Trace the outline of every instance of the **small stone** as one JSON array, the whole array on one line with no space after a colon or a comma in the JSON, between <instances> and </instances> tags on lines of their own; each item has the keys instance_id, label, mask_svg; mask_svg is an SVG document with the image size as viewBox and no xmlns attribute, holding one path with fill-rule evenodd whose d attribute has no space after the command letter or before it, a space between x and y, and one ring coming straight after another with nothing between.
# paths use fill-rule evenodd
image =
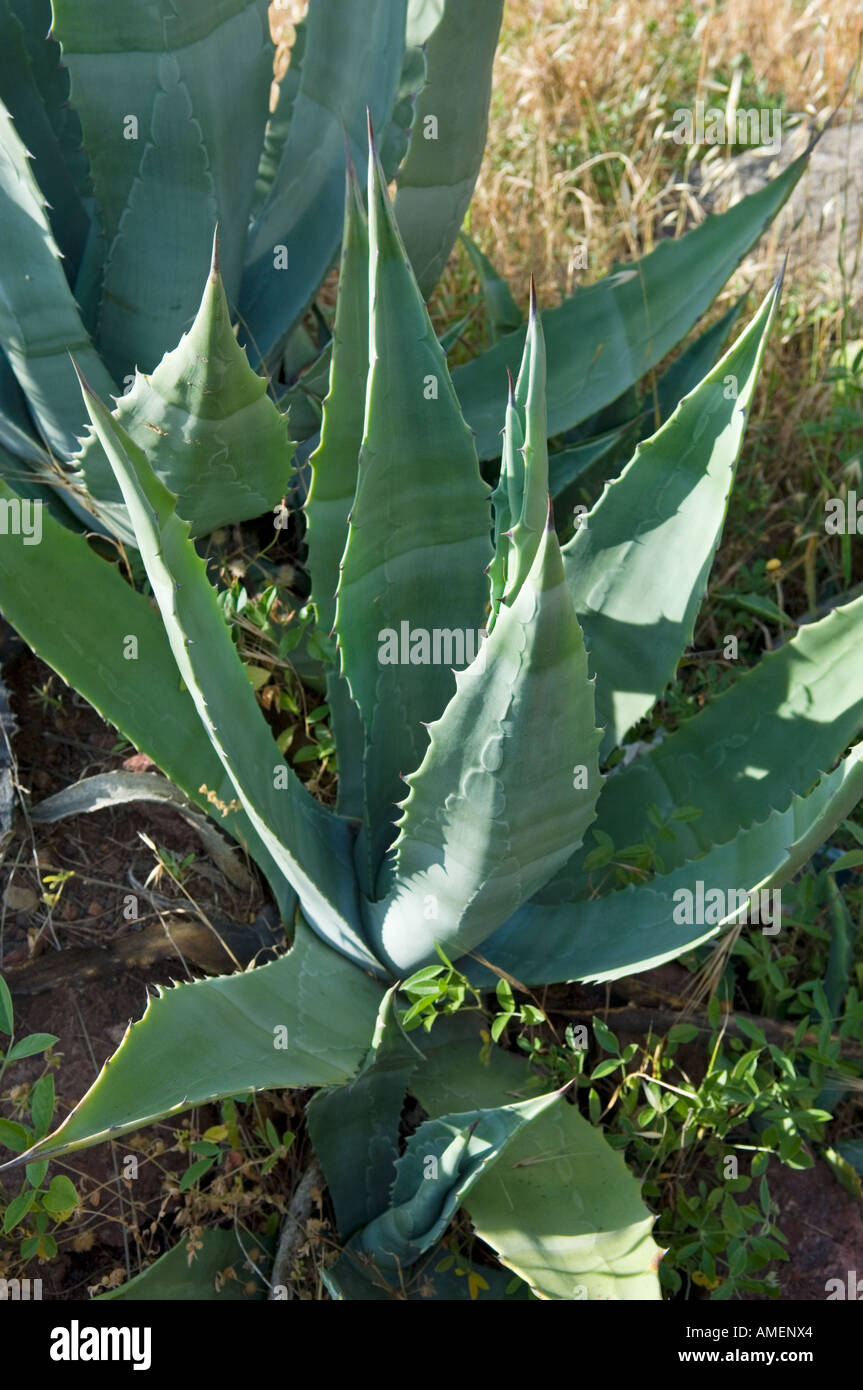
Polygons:
<instances>
[{"instance_id":1,"label":"small stone","mask_svg":"<svg viewBox=\"0 0 863 1390\"><path fill-rule=\"evenodd\" d=\"M138 753L124 760L122 765L124 769L133 772L144 772L155 767L153 762L146 754Z\"/></svg>"},{"instance_id":2,"label":"small stone","mask_svg":"<svg viewBox=\"0 0 863 1390\"><path fill-rule=\"evenodd\" d=\"M33 888L27 885L13 884L8 885L5 891L4 899L7 909L14 912L30 912L35 909L39 901L38 895Z\"/></svg>"}]
</instances>

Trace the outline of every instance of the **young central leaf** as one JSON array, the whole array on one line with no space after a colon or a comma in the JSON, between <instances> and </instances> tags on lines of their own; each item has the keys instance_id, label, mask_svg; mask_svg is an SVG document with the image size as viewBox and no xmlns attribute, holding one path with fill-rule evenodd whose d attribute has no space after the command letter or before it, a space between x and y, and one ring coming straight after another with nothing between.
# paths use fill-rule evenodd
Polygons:
<instances>
[{"instance_id":1,"label":"young central leaf","mask_svg":"<svg viewBox=\"0 0 863 1390\"><path fill-rule=\"evenodd\" d=\"M145 452L154 472L177 498L177 514L190 523L194 535L204 534L225 524L255 517L273 507L288 487L292 469L293 445L288 442L286 420L267 395L265 379L253 372L233 333L218 260L218 246L214 243L211 270L195 320L176 348L166 354L150 376L137 373L131 389L120 398L113 416ZM123 517L122 494L97 434L91 429L77 458L90 495L109 505L114 503Z\"/></svg>"},{"instance_id":2,"label":"young central leaf","mask_svg":"<svg viewBox=\"0 0 863 1390\"><path fill-rule=\"evenodd\" d=\"M457 690L440 719L431 726L429 747L418 771L408 777L410 788L394 852L395 880L388 898L369 909L369 932L380 959L402 977L434 959L436 942L455 958L481 944L567 861L593 819L601 787L598 763L599 731L595 728L593 683L589 679L583 638L567 591L556 534L551 526L544 534L532 568L512 605L503 605L480 659L457 678Z\"/></svg>"},{"instance_id":3,"label":"young central leaf","mask_svg":"<svg viewBox=\"0 0 863 1390\"><path fill-rule=\"evenodd\" d=\"M336 624L342 667L363 718L366 825L358 850L361 879L370 886L392 835L397 803L405 794L401 777L418 767L427 740L423 725L439 716L455 689L452 667L466 664L476 652L485 621L487 582L483 572L491 559L488 490L481 479L471 434L463 419L440 348L401 243L375 155L369 172L370 296L370 366L358 480L337 598Z\"/></svg>"}]
</instances>

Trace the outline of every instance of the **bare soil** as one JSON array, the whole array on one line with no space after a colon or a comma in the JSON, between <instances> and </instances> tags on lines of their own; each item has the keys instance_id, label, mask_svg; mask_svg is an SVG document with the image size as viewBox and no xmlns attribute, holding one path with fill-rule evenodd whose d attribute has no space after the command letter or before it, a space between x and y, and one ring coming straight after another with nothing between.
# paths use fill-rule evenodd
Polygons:
<instances>
[{"instance_id":1,"label":"bare soil","mask_svg":"<svg viewBox=\"0 0 863 1390\"><path fill-rule=\"evenodd\" d=\"M154 855L140 838L140 831L181 859L192 852L196 857L183 886L235 951L244 949L246 926L266 904L263 889L247 901L211 866L188 824L171 809L142 803L47 825L29 825L20 808L13 834L4 848L3 891L11 890L0 919L0 967L14 996L16 1037L39 1031L58 1035L55 1123L78 1102L121 1041L129 1023L143 1015L149 987L233 967L218 938L202 924L169 877L163 876L152 895L140 890L154 866ZM173 1188L189 1160L174 1149L176 1132L189 1127L189 1118L146 1131L147 1151L136 1146L135 1136L74 1155L51 1169L68 1173L83 1199L76 1218L57 1229L59 1256L26 1271L43 1280L43 1298L87 1299L88 1289L106 1278L119 1283L177 1239L188 1208ZM130 748L116 752L117 733L22 646L3 670L18 728L13 743L19 784L33 804L85 775L124 767L145 770ZM41 1057L16 1062L4 1080L15 1087L33 1082L43 1070ZM45 873L73 870L50 914L42 900ZM0 1275L16 1261L19 1233L0 1238ZM139 918L131 923L123 917L124 902L133 891L139 899ZM140 1157L136 1180L122 1177L123 1159L131 1152ZM34 693L40 688L61 701L59 709ZM194 1121L200 1131L215 1117L198 1112ZM4 1176L9 1194L18 1192L16 1173Z\"/></svg>"}]
</instances>

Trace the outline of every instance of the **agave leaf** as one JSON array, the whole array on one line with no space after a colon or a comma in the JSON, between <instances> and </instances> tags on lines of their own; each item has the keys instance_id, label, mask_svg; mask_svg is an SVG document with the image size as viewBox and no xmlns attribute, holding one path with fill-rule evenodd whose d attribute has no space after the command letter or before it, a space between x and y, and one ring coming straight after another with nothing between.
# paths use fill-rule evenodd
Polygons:
<instances>
[{"instance_id":1,"label":"agave leaf","mask_svg":"<svg viewBox=\"0 0 863 1390\"><path fill-rule=\"evenodd\" d=\"M137 372L131 389L120 398L112 415L146 453L153 471L177 498L177 513L191 525L193 535L205 534L227 524L255 517L271 509L287 490L292 471L293 446L288 442L286 421L267 394L264 380L252 370L234 335L218 264L218 246L214 244L210 273L194 323L174 350L166 354L150 377ZM98 438L91 428L77 457L90 496L105 504L115 527L134 542L119 486Z\"/></svg>"},{"instance_id":2,"label":"agave leaf","mask_svg":"<svg viewBox=\"0 0 863 1390\"><path fill-rule=\"evenodd\" d=\"M410 788L394 849L394 882L388 897L368 909L370 938L396 974L408 973L435 958L435 942L456 956L482 942L567 860L594 816L601 783L596 755L599 739L583 641L566 589L555 532L548 528L529 576L511 607L504 606L479 658L457 677L457 690L440 719L430 726L428 750L418 771L407 778Z\"/></svg>"},{"instance_id":3,"label":"agave leaf","mask_svg":"<svg viewBox=\"0 0 863 1390\"><path fill-rule=\"evenodd\" d=\"M401 776L419 765L426 739L421 723L440 714L455 687L451 669L433 658L432 633L475 633L484 623L486 582L483 571L490 558L488 502L469 432L460 413L445 362L396 230L378 159L372 159L369 172L371 329L369 375L359 476L338 590L336 622L342 669L361 712L364 727L366 833L358 841L357 863L369 897L381 859L393 836L394 805L402 793ZM400 637L403 627L426 635L426 663L409 665L379 661L388 631Z\"/></svg>"},{"instance_id":4,"label":"agave leaf","mask_svg":"<svg viewBox=\"0 0 863 1390\"><path fill-rule=\"evenodd\" d=\"M189 526L176 515L175 499L151 470L145 455L85 385L86 398L94 428L118 478L176 663L211 741L258 836L297 893L311 926L366 969L376 965L354 924L359 918L356 881L351 869L351 839L348 823L335 817L311 796L279 753L221 615L217 598L189 536Z\"/></svg>"},{"instance_id":5,"label":"agave leaf","mask_svg":"<svg viewBox=\"0 0 863 1390\"><path fill-rule=\"evenodd\" d=\"M237 303L254 181L267 118L273 50L268 28L266 0L189 0L168 10L157 0L121 7L106 26L103 0L55 0L53 32L62 45L64 64L70 69L72 103L80 114L108 260L103 309L106 354L121 379L137 365L148 372L188 327L197 307L197 287L204 272L215 222L220 226L223 274L229 304Z\"/></svg>"},{"instance_id":6,"label":"agave leaf","mask_svg":"<svg viewBox=\"0 0 863 1390\"><path fill-rule=\"evenodd\" d=\"M241 1237L238 1230L210 1228L196 1232L194 1241L189 1237L168 1250L140 1273L117 1288L95 1296L95 1301L245 1301L266 1299L267 1288L260 1275L258 1265L267 1262L272 1254L273 1239L245 1233Z\"/></svg>"},{"instance_id":7,"label":"agave leaf","mask_svg":"<svg viewBox=\"0 0 863 1390\"><path fill-rule=\"evenodd\" d=\"M479 1237L495 1250L504 1265L521 1276L541 1299L659 1300L660 1294L656 1271L661 1253L650 1235L653 1219L640 1200L637 1181L627 1170L622 1153L609 1148L601 1133L583 1118L576 1106L559 1097L516 1137L492 1170L477 1183L464 1202ZM494 1047L486 1064L481 1063L478 1025L464 1015L439 1021L424 1042L426 1065L418 1069L411 1088L433 1118L468 1104L478 1107L502 1106L543 1084L522 1059Z\"/></svg>"},{"instance_id":8,"label":"agave leaf","mask_svg":"<svg viewBox=\"0 0 863 1390\"><path fill-rule=\"evenodd\" d=\"M531 986L566 980L604 981L656 967L707 940L739 915L730 911L710 925L676 924L673 918L679 889L695 894L699 880L707 889L748 893L782 887L804 865L863 797L863 744L858 744L835 771L825 776L807 797L794 796L787 809L771 811L762 821L737 832L727 842L640 887L631 887L583 902L552 905L526 904L483 948L483 958ZM480 988L491 987L499 977L490 971L469 966L466 972Z\"/></svg>"},{"instance_id":9,"label":"agave leaf","mask_svg":"<svg viewBox=\"0 0 863 1390\"><path fill-rule=\"evenodd\" d=\"M193 114L191 97L175 57L165 53L158 62L158 89L154 98L149 132L116 234L109 243L104 269L97 336L106 364L119 381L138 367L149 373L196 312L198 287L219 213L214 182L208 164L203 132Z\"/></svg>"},{"instance_id":10,"label":"agave leaf","mask_svg":"<svg viewBox=\"0 0 863 1390\"><path fill-rule=\"evenodd\" d=\"M666 240L638 263L617 268L593 285L579 290L558 307L544 312L543 323L550 367L548 390L548 425L550 436L565 432L615 399L656 365L687 333L716 296L739 261L758 240L791 193L807 164L808 151L770 184L676 240ZM476 433L476 444L480 459L494 458L500 452L499 387L507 366L515 374L523 351L524 332L509 334L492 348L453 372L453 381L466 418Z\"/></svg>"},{"instance_id":11,"label":"agave leaf","mask_svg":"<svg viewBox=\"0 0 863 1390\"><path fill-rule=\"evenodd\" d=\"M359 450L362 443L369 355L369 249L367 221L356 177L351 164L346 185L345 221L329 376L329 389L324 401L320 443L309 459L311 480L306 506L308 564L318 622L325 634L334 628L339 568L347 537L348 518L356 490Z\"/></svg>"},{"instance_id":12,"label":"agave leaf","mask_svg":"<svg viewBox=\"0 0 863 1390\"><path fill-rule=\"evenodd\" d=\"M863 727L863 596L799 630L793 639L761 659L757 666L651 750L606 779L595 825L621 847L639 842L648 824L648 806L652 804L667 819L675 807L695 807L702 811L698 819L673 823L675 841L662 841L661 857L667 871L731 838L739 830L788 805L793 794L806 795L824 768L830 768ZM568 902L590 892L580 852L539 896L542 901Z\"/></svg>"},{"instance_id":13,"label":"agave leaf","mask_svg":"<svg viewBox=\"0 0 863 1390\"><path fill-rule=\"evenodd\" d=\"M5 354L0 350L0 443L13 452L18 458L41 468L49 462L49 455L36 438L32 421L27 409L26 399ZM25 466L21 473L26 475L29 471Z\"/></svg>"},{"instance_id":14,"label":"agave leaf","mask_svg":"<svg viewBox=\"0 0 863 1390\"><path fill-rule=\"evenodd\" d=\"M549 482L545 403L546 363L543 333L537 310L534 285L531 279L530 316L520 374L514 388L511 377L503 434L501 469L493 497L495 554L489 567L490 587L490 616L487 631L492 632L502 602L512 603L533 564L548 517Z\"/></svg>"},{"instance_id":15,"label":"agave leaf","mask_svg":"<svg viewBox=\"0 0 863 1390\"><path fill-rule=\"evenodd\" d=\"M267 877L285 920L291 921L295 897L241 808L233 809L234 789L198 718L190 694L183 690L162 622L147 598L127 584L114 566L99 558L83 537L72 533L43 512L41 544L32 547L11 536L0 547L0 609L33 649L140 750L152 758L174 782L223 829L247 847ZM100 615L81 636L81 610ZM17 493L0 481L0 498L13 502ZM137 658L128 657L131 638L136 641Z\"/></svg>"},{"instance_id":16,"label":"agave leaf","mask_svg":"<svg viewBox=\"0 0 863 1390\"><path fill-rule=\"evenodd\" d=\"M293 437L306 443L309 454L317 447L322 419L322 402L329 388L332 348L331 337L316 359L278 399L279 408L288 413Z\"/></svg>"},{"instance_id":17,"label":"agave leaf","mask_svg":"<svg viewBox=\"0 0 863 1390\"><path fill-rule=\"evenodd\" d=\"M388 180L394 178L402 163L409 147L416 114L417 100L425 85L427 74L426 56L422 48L407 44L404 51L396 95L389 121L380 133L379 150L382 167Z\"/></svg>"},{"instance_id":18,"label":"agave leaf","mask_svg":"<svg viewBox=\"0 0 863 1390\"><path fill-rule=\"evenodd\" d=\"M270 193L279 169L296 98L299 91L307 28L305 17L297 23L288 66L280 81L276 108L269 120L256 183L256 199L253 211L254 221ZM391 119L383 134L381 142L381 160L388 177L394 174L407 148L414 114L415 99L425 80L426 65L422 50L409 41L404 53Z\"/></svg>"},{"instance_id":19,"label":"agave leaf","mask_svg":"<svg viewBox=\"0 0 863 1390\"><path fill-rule=\"evenodd\" d=\"M312 0L308 12L298 91L294 96L289 127L269 196L257 212L249 233L240 311L250 352L266 361L307 306L337 252L342 231L345 172L345 129L348 135L352 156L362 178L366 168L365 113L368 106L376 128L384 129L395 102L405 44L405 0Z\"/></svg>"},{"instance_id":20,"label":"agave leaf","mask_svg":"<svg viewBox=\"0 0 863 1390\"><path fill-rule=\"evenodd\" d=\"M407 25L407 44L420 46L426 43L443 16L446 0L408 0Z\"/></svg>"},{"instance_id":21,"label":"agave leaf","mask_svg":"<svg viewBox=\"0 0 863 1390\"><path fill-rule=\"evenodd\" d=\"M473 239L462 231L460 237L479 280L492 344L507 333L516 331L523 324L523 316L511 293L507 282Z\"/></svg>"},{"instance_id":22,"label":"agave leaf","mask_svg":"<svg viewBox=\"0 0 863 1390\"><path fill-rule=\"evenodd\" d=\"M219 866L228 880L247 892L254 889L254 883L237 858L235 851L210 822L171 781L157 774L114 771L83 778L30 807L31 820L38 824L50 824L65 818L140 801L170 805L195 830L213 861Z\"/></svg>"},{"instance_id":23,"label":"agave leaf","mask_svg":"<svg viewBox=\"0 0 863 1390\"><path fill-rule=\"evenodd\" d=\"M656 383L655 399L648 390L644 403L646 409L642 425L642 438L646 437L671 416L682 399L697 387L715 365L720 355L723 344L738 320L748 297L744 294L736 299L725 313L687 345L661 375Z\"/></svg>"},{"instance_id":24,"label":"agave leaf","mask_svg":"<svg viewBox=\"0 0 863 1390\"><path fill-rule=\"evenodd\" d=\"M564 439L567 443L581 442L610 430L637 424L641 438L648 438L673 413L682 398L697 386L717 362L724 341L749 297L745 293L734 302L729 310L707 328L694 336L658 377L652 371L643 384L643 393L631 386L612 402L565 434Z\"/></svg>"},{"instance_id":25,"label":"agave leaf","mask_svg":"<svg viewBox=\"0 0 863 1390\"><path fill-rule=\"evenodd\" d=\"M558 526L563 527L569 509L592 503L604 482L617 476L622 466L630 460L633 449L640 439L645 439L671 416L684 396L695 389L715 364L723 342L739 316L746 296L742 296L719 319L684 348L645 396L640 411L621 423L609 425L604 420L605 412L598 412L595 429L587 422L575 429L576 442L549 454L549 489L554 500Z\"/></svg>"},{"instance_id":26,"label":"agave leaf","mask_svg":"<svg viewBox=\"0 0 863 1390\"><path fill-rule=\"evenodd\" d=\"M600 490L603 483L614 475L629 457L638 438L638 420L609 430L549 454L549 491L555 503L555 513L558 525L562 530L568 521L566 514L569 507L584 506L584 499Z\"/></svg>"},{"instance_id":27,"label":"agave leaf","mask_svg":"<svg viewBox=\"0 0 863 1390\"><path fill-rule=\"evenodd\" d=\"M428 1251L409 1271L388 1273L376 1267L373 1256L359 1254L353 1250L344 1250L336 1263L322 1269L322 1279L333 1299L357 1301L481 1301L528 1301L530 1296L527 1284L513 1279L509 1272L477 1264L460 1253L456 1256L442 1243Z\"/></svg>"},{"instance_id":28,"label":"agave leaf","mask_svg":"<svg viewBox=\"0 0 863 1390\"><path fill-rule=\"evenodd\" d=\"M44 209L44 200L33 175L27 153L4 106L0 102L0 220L4 229L3 255L0 259L0 340L38 426L50 448L64 458L73 452L85 417L69 354L73 352L94 388L106 401L116 388L89 340L63 270Z\"/></svg>"},{"instance_id":29,"label":"agave leaf","mask_svg":"<svg viewBox=\"0 0 863 1390\"><path fill-rule=\"evenodd\" d=\"M362 820L364 803L363 762L363 728L358 709L351 695L346 681L337 669L330 667L326 674L326 699L330 709L329 722L335 737L338 761L338 781L336 809L339 814L358 822Z\"/></svg>"},{"instance_id":30,"label":"agave leaf","mask_svg":"<svg viewBox=\"0 0 863 1390\"><path fill-rule=\"evenodd\" d=\"M512 604L534 562L547 523L549 490L546 405L546 358L543 332L537 308L534 285L531 280L530 313L524 356L515 390L515 405L523 420L524 447L514 456L521 465L522 476L514 494L512 477L508 478L512 522L508 553L508 569L503 601Z\"/></svg>"},{"instance_id":31,"label":"agave leaf","mask_svg":"<svg viewBox=\"0 0 863 1390\"><path fill-rule=\"evenodd\" d=\"M320 442L309 458L311 480L306 503L307 566L311 577L311 595L320 628L329 635L335 622L335 594L339 579L339 566L347 536L347 520L357 483L357 470L365 409L365 380L368 374L368 227L357 175L349 160L345 194L345 230L342 237L342 262L339 269L339 288L332 339L321 358L327 357L329 389L324 405ZM331 667L327 674L327 701L339 759L338 811L359 820L363 814L363 728L344 676ZM315 363L310 373L320 372L320 363ZM293 403L289 418L296 418Z\"/></svg>"},{"instance_id":32,"label":"agave leaf","mask_svg":"<svg viewBox=\"0 0 863 1390\"><path fill-rule=\"evenodd\" d=\"M441 17L426 42L427 81L420 95L409 150L399 175L395 215L422 294L427 299L439 279L457 237L475 185L485 146L493 60L501 23L503 0L447 0Z\"/></svg>"},{"instance_id":33,"label":"agave leaf","mask_svg":"<svg viewBox=\"0 0 863 1390\"><path fill-rule=\"evenodd\" d=\"M259 161L251 211L252 221L256 218L271 192L279 167L292 116L295 101L300 88L300 79L307 32L307 25L305 17L296 22L289 63L279 82L275 109L269 114Z\"/></svg>"},{"instance_id":34,"label":"agave leaf","mask_svg":"<svg viewBox=\"0 0 863 1390\"><path fill-rule=\"evenodd\" d=\"M81 120L69 103L70 85L69 73L61 62L60 47L51 31L53 19L51 0L8 0L10 10L16 15L24 31L24 39L32 73L40 93L46 112L59 144L60 151L80 196L87 206L92 193L89 175L89 160L83 148Z\"/></svg>"},{"instance_id":35,"label":"agave leaf","mask_svg":"<svg viewBox=\"0 0 863 1390\"><path fill-rule=\"evenodd\" d=\"M540 1097L487 1108L473 1108L427 1120L408 1139L404 1154L398 1159L388 1209L370 1223L350 1243L354 1250L373 1256L375 1268L385 1271L406 1270L440 1239L462 1202L485 1174L505 1155L520 1134L559 1101L555 1092Z\"/></svg>"},{"instance_id":36,"label":"agave leaf","mask_svg":"<svg viewBox=\"0 0 863 1390\"><path fill-rule=\"evenodd\" d=\"M21 499L39 500L56 520L73 529L77 529L77 523L72 511L68 509L62 499L64 495L62 488L55 476L48 466L30 469L22 460L19 454L10 454L0 443L0 476Z\"/></svg>"},{"instance_id":37,"label":"agave leaf","mask_svg":"<svg viewBox=\"0 0 863 1390\"><path fill-rule=\"evenodd\" d=\"M65 260L68 278L73 281L89 232L90 220L81 198L81 183L86 183L86 160L80 153L81 133L76 114L68 106L69 76L59 62L59 46L46 36L51 26L51 1L0 0L0 97L10 112L22 141L34 159L33 172L47 202L53 235Z\"/></svg>"},{"instance_id":38,"label":"agave leaf","mask_svg":"<svg viewBox=\"0 0 863 1390\"><path fill-rule=\"evenodd\" d=\"M316 1093L305 1111L309 1134L318 1157L335 1211L339 1235L344 1241L387 1209L399 1152L399 1123L409 1083L421 1055L404 1034L393 1006L395 986L383 997L369 1054L357 1077L346 1085Z\"/></svg>"},{"instance_id":39,"label":"agave leaf","mask_svg":"<svg viewBox=\"0 0 863 1390\"><path fill-rule=\"evenodd\" d=\"M95 209L74 286L75 300L79 307L83 322L92 336L97 334L103 285L106 248L103 231Z\"/></svg>"},{"instance_id":40,"label":"agave leaf","mask_svg":"<svg viewBox=\"0 0 863 1390\"><path fill-rule=\"evenodd\" d=\"M374 1027L382 988L308 930L300 918L291 952L278 960L244 973L179 984L150 998L143 1018L128 1028L120 1048L106 1064L82 1100L56 1130L6 1166L34 1161L41 1157L73 1152L197 1106L256 1089L340 1085L349 1080L363 1061Z\"/></svg>"},{"instance_id":41,"label":"agave leaf","mask_svg":"<svg viewBox=\"0 0 863 1390\"><path fill-rule=\"evenodd\" d=\"M780 290L777 284L737 342L651 439L640 445L619 478L610 483L563 550L566 578L597 679L597 718L606 731L602 747L606 756L659 698L692 637L723 526L747 415Z\"/></svg>"},{"instance_id":42,"label":"agave leaf","mask_svg":"<svg viewBox=\"0 0 863 1390\"><path fill-rule=\"evenodd\" d=\"M490 592L488 634L492 633L503 600L509 574L514 564L511 539L515 518L520 515L523 502L524 480L524 419L515 402L514 384L510 376L508 397L504 421L501 466L497 484L492 495L492 504L494 523L494 554L488 569Z\"/></svg>"}]
</instances>

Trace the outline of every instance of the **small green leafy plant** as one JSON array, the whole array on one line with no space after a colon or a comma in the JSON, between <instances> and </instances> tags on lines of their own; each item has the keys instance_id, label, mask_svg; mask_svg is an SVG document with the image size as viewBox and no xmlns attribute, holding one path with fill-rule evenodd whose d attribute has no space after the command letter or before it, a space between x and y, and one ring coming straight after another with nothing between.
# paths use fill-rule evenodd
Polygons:
<instances>
[{"instance_id":1,"label":"small green leafy plant","mask_svg":"<svg viewBox=\"0 0 863 1390\"><path fill-rule=\"evenodd\" d=\"M787 896L787 943L759 934L731 935L719 953L726 965L704 1020L683 1019L663 1032L653 1029L645 1042L622 1045L611 1027L615 1014L567 1024L560 1037L547 1025L522 1029L515 1040L539 1072L558 1085L575 1084L585 1098L592 1121L604 1124L610 1145L626 1154L629 1165L643 1178L642 1193L657 1216L655 1235L666 1251L660 1268L661 1285L672 1295L692 1296L693 1286L713 1300L780 1295L777 1267L790 1257L769 1183L776 1163L803 1170L823 1160L851 1195L860 1198L859 1140L845 1137L859 1128L853 1104L842 1104L859 1083L863 969L859 939L851 920L861 912L860 884L844 883L840 894L834 876L849 877L859 866L856 850L836 851L817 872L810 867L791 884ZM689 970L715 965L705 946L684 955ZM860 827L849 819L838 832L843 840L859 843Z\"/></svg>"},{"instance_id":2,"label":"small green leafy plant","mask_svg":"<svg viewBox=\"0 0 863 1390\"><path fill-rule=\"evenodd\" d=\"M0 1117L0 1144L15 1153L24 1153L40 1141L50 1130L54 1119L55 1095L51 1050L58 1039L53 1034L37 1033L15 1040L13 1003L6 981L0 975L0 1036L9 1041L0 1050L0 1082L4 1081L8 1068L21 1060L47 1053L45 1071L32 1085L16 1087L10 1097L14 1119ZM44 1262L54 1258L58 1249L54 1233L57 1227L73 1215L80 1202L73 1182L64 1174L56 1175L47 1183L48 1160L39 1160L26 1164L21 1189L12 1196L0 1185L0 1228L4 1237L14 1234L19 1241L19 1255L23 1264L33 1259ZM8 1093L0 1091L5 1100Z\"/></svg>"}]
</instances>

